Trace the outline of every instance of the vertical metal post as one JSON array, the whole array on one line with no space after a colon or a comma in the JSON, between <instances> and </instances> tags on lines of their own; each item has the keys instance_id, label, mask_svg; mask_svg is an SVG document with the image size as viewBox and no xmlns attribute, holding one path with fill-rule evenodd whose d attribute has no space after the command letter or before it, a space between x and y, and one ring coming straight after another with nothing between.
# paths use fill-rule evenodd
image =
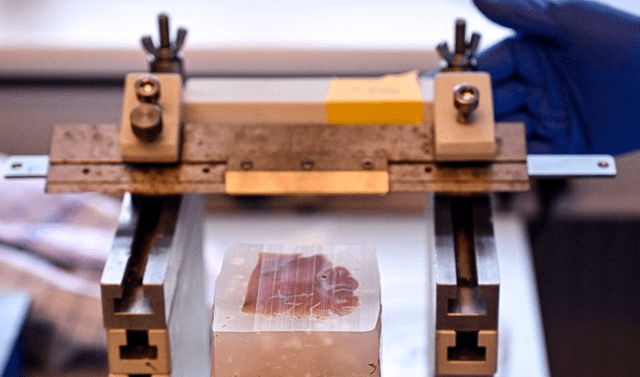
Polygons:
<instances>
[{"instance_id":1,"label":"vertical metal post","mask_svg":"<svg viewBox=\"0 0 640 377\"><path fill-rule=\"evenodd\" d=\"M499 284L498 261L492 222L489 196L452 197L436 195L434 199L434 222L435 243L433 253L433 271L434 297L432 301L436 315L434 333L431 339L434 343L433 358L434 376L492 376L497 370L497 351Z\"/></svg>"},{"instance_id":2,"label":"vertical metal post","mask_svg":"<svg viewBox=\"0 0 640 377\"><path fill-rule=\"evenodd\" d=\"M165 376L207 375L210 369L209 350L209 311L206 307L202 241L203 233L203 201L201 195L184 195L180 197L141 197L126 195L122 207L119 226L113 246L104 269L101 284L104 325L107 331L109 360L109 370L112 376L141 374Z\"/></svg>"}]
</instances>

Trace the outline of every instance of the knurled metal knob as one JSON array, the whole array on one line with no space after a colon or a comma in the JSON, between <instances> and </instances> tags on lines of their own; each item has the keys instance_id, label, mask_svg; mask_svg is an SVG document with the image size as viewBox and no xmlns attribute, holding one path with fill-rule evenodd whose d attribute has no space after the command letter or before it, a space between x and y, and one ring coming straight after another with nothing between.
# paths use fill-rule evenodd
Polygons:
<instances>
[{"instance_id":1,"label":"knurled metal knob","mask_svg":"<svg viewBox=\"0 0 640 377\"><path fill-rule=\"evenodd\" d=\"M152 75L143 75L138 78L135 83L135 92L137 97L140 102L151 103L157 103L160 95L160 81L156 76Z\"/></svg>"},{"instance_id":2,"label":"knurled metal knob","mask_svg":"<svg viewBox=\"0 0 640 377\"><path fill-rule=\"evenodd\" d=\"M133 133L140 139L147 142L152 142L159 136L162 131L162 109L157 104L147 103L141 103L134 108L131 113L130 116L131 125Z\"/></svg>"},{"instance_id":3,"label":"knurled metal knob","mask_svg":"<svg viewBox=\"0 0 640 377\"><path fill-rule=\"evenodd\" d=\"M458 111L458 122L466 124L470 123L473 112L476 110L479 104L479 90L474 86L467 83L463 83L454 87L454 97L453 95L454 106Z\"/></svg>"}]
</instances>

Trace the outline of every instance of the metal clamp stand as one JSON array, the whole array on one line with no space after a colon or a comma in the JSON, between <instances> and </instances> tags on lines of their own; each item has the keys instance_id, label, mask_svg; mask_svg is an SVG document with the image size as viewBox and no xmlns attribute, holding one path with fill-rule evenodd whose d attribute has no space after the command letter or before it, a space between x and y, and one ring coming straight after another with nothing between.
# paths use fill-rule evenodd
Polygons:
<instances>
[{"instance_id":1,"label":"metal clamp stand","mask_svg":"<svg viewBox=\"0 0 640 377\"><path fill-rule=\"evenodd\" d=\"M110 376L200 376L210 374L209 339L209 310L205 307L202 244L202 194L384 194L388 192L435 192L435 242L431 263L433 324L428 342L436 375L492 375L496 372L499 281L497 258L488 192L528 191L531 177L615 176L615 161L609 156L526 156L524 124L494 123L490 77L484 73L465 72L475 69L474 53L481 38L476 33L466 42L464 21L457 21L455 51L443 44L437 48L449 66L434 81L435 97L423 103L430 110L422 123L393 127L383 124L356 125L296 124L232 124L209 119L184 123L180 50L187 33L179 30L175 44L169 41L168 17L160 15L160 46L156 48L149 37L142 39L155 75L131 74L126 78L122 125L59 126L54 129L50 156L25 156L8 158L5 176L14 178L46 176L48 192L75 192L79 191L126 192L118 231L101 280L104 322L108 335ZM274 185L257 185L266 181L279 183Z\"/></svg>"},{"instance_id":2,"label":"metal clamp stand","mask_svg":"<svg viewBox=\"0 0 640 377\"><path fill-rule=\"evenodd\" d=\"M122 206L116 238L103 272L101 283L104 326L107 331L109 370L112 377L137 375L168 376L206 375L210 372L209 335L210 316L206 307L203 250L203 195L161 196L145 196L126 194ZM152 143L162 131L162 110L157 104L160 84L154 76L142 76L136 83L136 94L143 103L132 110L131 117L132 130L142 143ZM149 36L142 38L143 47L149 52L150 71L183 74L181 50L188 32L180 27L175 43L170 42L168 17L162 13L159 17L160 43L157 49ZM147 106L158 113L153 122L148 123L149 111L144 112L143 116L134 117L141 106Z\"/></svg>"}]
</instances>

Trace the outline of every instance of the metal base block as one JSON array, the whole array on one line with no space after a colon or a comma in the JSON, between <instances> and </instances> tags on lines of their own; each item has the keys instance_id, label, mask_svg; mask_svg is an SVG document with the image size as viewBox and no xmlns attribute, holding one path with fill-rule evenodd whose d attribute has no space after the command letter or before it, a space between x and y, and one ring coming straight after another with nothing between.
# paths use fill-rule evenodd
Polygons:
<instances>
[{"instance_id":1,"label":"metal base block","mask_svg":"<svg viewBox=\"0 0 640 377\"><path fill-rule=\"evenodd\" d=\"M491 215L490 201L488 196L458 197L436 196L434 202L435 230L435 249L433 265L433 276L435 288L435 335L428 338L434 342L435 374L439 376L491 376L497 372L499 283L498 259Z\"/></svg>"},{"instance_id":2,"label":"metal base block","mask_svg":"<svg viewBox=\"0 0 640 377\"><path fill-rule=\"evenodd\" d=\"M119 226L114 244L103 273L101 284L105 328L107 328L110 372L113 376L128 375L204 376L208 374L210 369L209 351L210 347L209 330L210 318L205 299L205 284L202 241L203 233L203 198L199 195L185 195L181 197L132 197L127 195L123 204Z\"/></svg>"}]
</instances>

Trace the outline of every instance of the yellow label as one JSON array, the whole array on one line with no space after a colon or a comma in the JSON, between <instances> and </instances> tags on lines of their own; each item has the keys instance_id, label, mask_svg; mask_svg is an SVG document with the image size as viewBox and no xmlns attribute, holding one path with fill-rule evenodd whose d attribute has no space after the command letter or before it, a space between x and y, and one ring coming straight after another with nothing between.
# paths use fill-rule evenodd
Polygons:
<instances>
[{"instance_id":1,"label":"yellow label","mask_svg":"<svg viewBox=\"0 0 640 377\"><path fill-rule=\"evenodd\" d=\"M234 195L289 195L294 194L321 195L372 194L385 194L389 192L389 174L385 171L371 171L367 172L353 171L307 171L303 172L287 171L228 171L225 175L225 190L227 194Z\"/></svg>"},{"instance_id":2,"label":"yellow label","mask_svg":"<svg viewBox=\"0 0 640 377\"><path fill-rule=\"evenodd\" d=\"M423 123L423 110L422 99L417 72L414 71L399 75L389 75L378 78L336 78L332 79L327 97L327 115L329 124L410 124Z\"/></svg>"}]
</instances>

